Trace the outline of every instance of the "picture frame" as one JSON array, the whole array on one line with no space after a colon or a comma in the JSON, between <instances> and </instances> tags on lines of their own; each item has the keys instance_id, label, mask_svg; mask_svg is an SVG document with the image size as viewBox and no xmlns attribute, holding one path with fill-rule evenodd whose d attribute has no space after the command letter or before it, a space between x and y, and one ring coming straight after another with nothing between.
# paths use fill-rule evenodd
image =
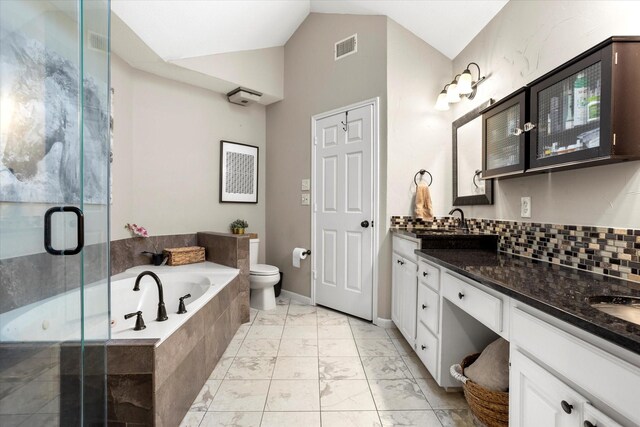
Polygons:
<instances>
[{"instance_id":1,"label":"picture frame","mask_svg":"<svg viewBox=\"0 0 640 427\"><path fill-rule=\"evenodd\" d=\"M230 141L220 140L220 178L219 199L220 203L258 203L258 181L259 165L259 147Z\"/></svg>"}]
</instances>

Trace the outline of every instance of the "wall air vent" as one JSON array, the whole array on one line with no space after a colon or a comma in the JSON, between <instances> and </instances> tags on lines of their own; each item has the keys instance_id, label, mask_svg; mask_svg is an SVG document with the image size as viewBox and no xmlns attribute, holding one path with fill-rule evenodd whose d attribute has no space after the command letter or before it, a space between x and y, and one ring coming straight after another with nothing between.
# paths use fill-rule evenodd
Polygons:
<instances>
[{"instance_id":1,"label":"wall air vent","mask_svg":"<svg viewBox=\"0 0 640 427\"><path fill-rule=\"evenodd\" d=\"M106 36L96 33L89 31L88 34L88 45L89 49L96 51L102 52L104 53L108 51L108 41Z\"/></svg>"},{"instance_id":2,"label":"wall air vent","mask_svg":"<svg viewBox=\"0 0 640 427\"><path fill-rule=\"evenodd\" d=\"M357 53L357 34L353 35L336 43L335 42L334 55L334 60L341 59L352 54Z\"/></svg>"}]
</instances>

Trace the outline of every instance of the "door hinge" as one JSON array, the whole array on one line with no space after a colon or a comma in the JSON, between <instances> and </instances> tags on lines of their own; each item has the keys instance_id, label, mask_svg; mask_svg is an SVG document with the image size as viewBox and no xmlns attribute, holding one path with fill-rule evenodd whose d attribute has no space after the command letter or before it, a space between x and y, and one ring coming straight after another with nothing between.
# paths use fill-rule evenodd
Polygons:
<instances>
[{"instance_id":1,"label":"door hinge","mask_svg":"<svg viewBox=\"0 0 640 427\"><path fill-rule=\"evenodd\" d=\"M317 204L314 204L313 209L314 212L317 212Z\"/></svg>"},{"instance_id":2,"label":"door hinge","mask_svg":"<svg viewBox=\"0 0 640 427\"><path fill-rule=\"evenodd\" d=\"M613 146L617 145L616 144L616 135L614 132L613 137Z\"/></svg>"},{"instance_id":3,"label":"door hinge","mask_svg":"<svg viewBox=\"0 0 640 427\"><path fill-rule=\"evenodd\" d=\"M317 137L314 137L314 145L317 145Z\"/></svg>"},{"instance_id":4,"label":"door hinge","mask_svg":"<svg viewBox=\"0 0 640 427\"><path fill-rule=\"evenodd\" d=\"M316 278L316 271L314 271L312 272L313 280L316 280L317 276Z\"/></svg>"},{"instance_id":5,"label":"door hinge","mask_svg":"<svg viewBox=\"0 0 640 427\"><path fill-rule=\"evenodd\" d=\"M617 65L618 63L618 52L615 52L614 57L614 64Z\"/></svg>"}]
</instances>

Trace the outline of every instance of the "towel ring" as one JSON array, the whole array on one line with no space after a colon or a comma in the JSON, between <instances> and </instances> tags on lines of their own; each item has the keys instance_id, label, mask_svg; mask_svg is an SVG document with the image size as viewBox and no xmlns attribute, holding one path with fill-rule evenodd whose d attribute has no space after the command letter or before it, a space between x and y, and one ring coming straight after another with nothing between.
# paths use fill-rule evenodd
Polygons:
<instances>
[{"instance_id":1,"label":"towel ring","mask_svg":"<svg viewBox=\"0 0 640 427\"><path fill-rule=\"evenodd\" d=\"M432 175L427 171L423 169L420 169L414 176L414 182L416 186L418 185L417 178L419 174L421 177L422 178L425 173L429 175L430 179L428 186L431 186L433 179Z\"/></svg>"},{"instance_id":2,"label":"towel ring","mask_svg":"<svg viewBox=\"0 0 640 427\"><path fill-rule=\"evenodd\" d=\"M479 186L476 181L476 178L480 176L482 172L481 170L476 170L473 177L473 183L476 188L479 188Z\"/></svg>"}]
</instances>

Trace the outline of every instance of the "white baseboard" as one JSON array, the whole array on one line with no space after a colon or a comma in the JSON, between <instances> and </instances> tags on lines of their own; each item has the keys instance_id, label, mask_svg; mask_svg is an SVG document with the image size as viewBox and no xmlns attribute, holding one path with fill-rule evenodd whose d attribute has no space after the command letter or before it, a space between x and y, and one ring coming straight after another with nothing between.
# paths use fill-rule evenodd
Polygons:
<instances>
[{"instance_id":1,"label":"white baseboard","mask_svg":"<svg viewBox=\"0 0 640 427\"><path fill-rule=\"evenodd\" d=\"M289 298L298 302L306 304L311 305L311 298L289 291L282 289L280 295L282 297Z\"/></svg>"},{"instance_id":2,"label":"white baseboard","mask_svg":"<svg viewBox=\"0 0 640 427\"><path fill-rule=\"evenodd\" d=\"M376 325L383 328L387 329L396 328L395 324L394 323L391 319L387 319L378 317L374 323Z\"/></svg>"}]
</instances>

